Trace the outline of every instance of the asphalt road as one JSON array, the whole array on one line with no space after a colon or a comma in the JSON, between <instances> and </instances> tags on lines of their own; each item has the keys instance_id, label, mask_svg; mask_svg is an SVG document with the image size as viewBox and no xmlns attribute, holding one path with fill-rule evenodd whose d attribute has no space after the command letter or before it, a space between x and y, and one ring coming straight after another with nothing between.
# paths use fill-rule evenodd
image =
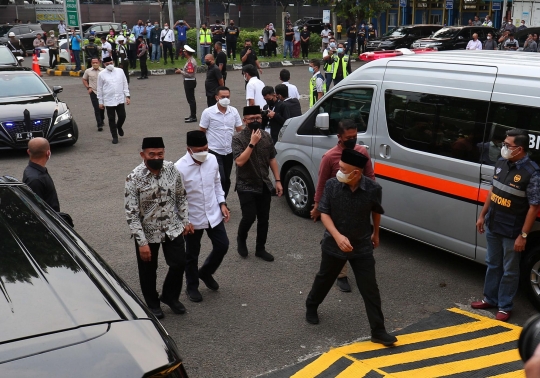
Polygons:
<instances>
[{"instance_id":1,"label":"asphalt road","mask_svg":"<svg viewBox=\"0 0 540 378\"><path fill-rule=\"evenodd\" d=\"M248 243L251 253L247 259L243 259L236 253L236 230L241 216L237 195L232 191L227 201L232 211L232 219L226 226L230 240L229 252L215 277L220 284L220 292L210 292L201 282L202 303L191 303L183 292L180 299L187 307L186 315L176 315L164 306L166 317L162 322L179 345L190 377L251 377L295 363L306 356L325 351L329 348L369 336L369 329L362 301L357 288L351 293L342 293L333 288L320 309L321 323L317 326L307 324L304 319L304 303L320 261L320 242L323 232L322 224L292 216L284 198L273 197L267 250L276 256L275 262L269 263L254 257L254 238L251 234ZM166 144L166 159L175 161L185 154L185 136L187 131L197 128L198 124L186 124L182 121L189 113L180 76L151 77L147 81L132 80L130 87L133 102L127 108L126 134L117 145L112 145L109 131L97 132L89 98L79 78L45 76L49 86L62 85L65 91L59 97L68 103L79 126L80 139L75 146L53 148L52 157L47 166L56 184L62 210L72 215L76 231L89 242L136 292L140 293L134 248L124 216L123 205L125 176L140 162L139 150L143 136L163 136ZM481 298L485 268L478 264L388 232L381 234L381 246L375 251L378 279L388 331L398 330L440 310ZM10 174L20 179L28 159L24 151L0 152L0 175ZM241 110L244 105L244 82L240 72L229 72L227 83L232 93L231 104ZM512 322L519 325L536 312L522 294L518 294ZM310 75L306 67L291 67L291 82L297 85L302 94L306 94ZM205 107L204 76L199 73L197 86L198 116ZM279 84L279 69L267 69L260 78L267 84ZM209 251L209 240L204 236L201 262ZM163 281L166 264L160 259L159 281ZM303 109L308 110L307 100L302 100Z\"/></svg>"}]
</instances>

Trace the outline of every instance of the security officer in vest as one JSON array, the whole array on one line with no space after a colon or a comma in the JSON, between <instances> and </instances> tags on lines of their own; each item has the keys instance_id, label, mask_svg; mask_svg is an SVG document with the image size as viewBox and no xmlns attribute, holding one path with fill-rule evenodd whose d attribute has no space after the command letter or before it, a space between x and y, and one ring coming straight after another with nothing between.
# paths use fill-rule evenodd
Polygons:
<instances>
[{"instance_id":1,"label":"security officer in vest","mask_svg":"<svg viewBox=\"0 0 540 378\"><path fill-rule=\"evenodd\" d=\"M486 233L487 245L487 254L486 259L487 269L484 287L484 298L480 301L472 302L470 306L477 309L498 308L496 319L502 321L509 321L513 307L513 299L518 289L521 253L525 251L527 243L527 237L536 219L540 206L540 167L528 157L529 139L527 130L513 129L507 132L501 151L501 158L496 162L491 189L476 224L479 233Z\"/></svg>"},{"instance_id":2,"label":"security officer in vest","mask_svg":"<svg viewBox=\"0 0 540 378\"><path fill-rule=\"evenodd\" d=\"M207 27L205 23L202 23L200 31L199 33L201 52L201 61L204 62L204 57L211 52L212 37L212 33L211 32Z\"/></svg>"},{"instance_id":3,"label":"security officer in vest","mask_svg":"<svg viewBox=\"0 0 540 378\"><path fill-rule=\"evenodd\" d=\"M323 60L324 64L323 69L325 73L326 89L329 90L332 83L333 78L334 66L334 56L337 50L337 46L334 38L329 38L330 42L326 48L323 53Z\"/></svg>"},{"instance_id":4,"label":"security officer in vest","mask_svg":"<svg viewBox=\"0 0 540 378\"><path fill-rule=\"evenodd\" d=\"M319 59L311 59L309 63L309 72L313 75L310 80L310 86L309 90L310 100L310 108L314 105L316 101L323 97L324 93L326 93L326 85L324 77L320 71L320 67L321 63Z\"/></svg>"},{"instance_id":5,"label":"security officer in vest","mask_svg":"<svg viewBox=\"0 0 540 378\"><path fill-rule=\"evenodd\" d=\"M345 54L345 49L343 43L338 43L337 54L333 55L334 62L333 81L335 87L338 83L342 80L348 76L352 72L351 65L350 56Z\"/></svg>"}]
</instances>

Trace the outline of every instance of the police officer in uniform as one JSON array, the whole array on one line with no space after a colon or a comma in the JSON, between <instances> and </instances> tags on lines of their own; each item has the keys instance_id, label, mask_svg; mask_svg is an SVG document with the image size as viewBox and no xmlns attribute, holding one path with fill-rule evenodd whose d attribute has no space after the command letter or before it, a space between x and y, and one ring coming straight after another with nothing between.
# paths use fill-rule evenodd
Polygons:
<instances>
[{"instance_id":1,"label":"police officer in uniform","mask_svg":"<svg viewBox=\"0 0 540 378\"><path fill-rule=\"evenodd\" d=\"M309 65L309 70L313 75L310 80L309 86L310 104L311 108L315 103L317 101L323 96L326 91L326 84L323 76L320 70L320 61L317 59L311 59Z\"/></svg>"},{"instance_id":2,"label":"police officer in uniform","mask_svg":"<svg viewBox=\"0 0 540 378\"><path fill-rule=\"evenodd\" d=\"M88 40L89 40L89 43L84 48L87 61L86 63L86 67L91 67L91 63L92 59L97 58L99 59L99 49L97 45L95 43L95 38L94 36L90 36Z\"/></svg>"},{"instance_id":3,"label":"police officer in uniform","mask_svg":"<svg viewBox=\"0 0 540 378\"><path fill-rule=\"evenodd\" d=\"M365 50L366 32L364 27L361 27L358 31L358 54L360 54L364 52Z\"/></svg>"},{"instance_id":4,"label":"police officer in uniform","mask_svg":"<svg viewBox=\"0 0 540 378\"><path fill-rule=\"evenodd\" d=\"M337 54L334 54L333 58L334 62L333 81L335 87L338 83L345 78L352 72L351 67L350 56L344 53L345 49L343 43L338 44Z\"/></svg>"},{"instance_id":5,"label":"police officer in uniform","mask_svg":"<svg viewBox=\"0 0 540 378\"><path fill-rule=\"evenodd\" d=\"M117 49L118 59L118 66L123 70L126 77L126 79L129 85L129 67L128 50L125 44L126 39L123 35L119 35L116 41L117 41L118 45Z\"/></svg>"},{"instance_id":6,"label":"police officer in uniform","mask_svg":"<svg viewBox=\"0 0 540 378\"><path fill-rule=\"evenodd\" d=\"M484 298L480 301L472 302L470 306L477 309L498 308L496 319L502 321L509 321L513 307L513 299L518 289L521 253L525 251L527 243L527 237L536 219L540 206L540 167L528 157L527 152L529 148L529 137L527 131L518 129L508 130L501 151L501 158L496 162L492 186L476 224L479 233L486 233L487 245L487 254L486 259L487 269L484 287Z\"/></svg>"},{"instance_id":7,"label":"police officer in uniform","mask_svg":"<svg viewBox=\"0 0 540 378\"><path fill-rule=\"evenodd\" d=\"M337 51L337 47L335 39L331 38L327 48L324 50L323 55L324 68L326 84L326 89L328 90L332 84L334 68L335 64L334 63L334 55Z\"/></svg>"}]
</instances>

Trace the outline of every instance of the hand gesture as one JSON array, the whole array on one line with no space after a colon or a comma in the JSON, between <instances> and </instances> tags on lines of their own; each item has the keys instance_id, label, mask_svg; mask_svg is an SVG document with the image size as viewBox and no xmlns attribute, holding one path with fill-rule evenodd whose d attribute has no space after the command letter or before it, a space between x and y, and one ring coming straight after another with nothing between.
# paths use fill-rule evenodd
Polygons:
<instances>
[{"instance_id":1,"label":"hand gesture","mask_svg":"<svg viewBox=\"0 0 540 378\"><path fill-rule=\"evenodd\" d=\"M372 245L373 243L373 248L377 248L379 245L379 235L376 235L374 232L371 237Z\"/></svg>"},{"instance_id":2,"label":"hand gesture","mask_svg":"<svg viewBox=\"0 0 540 378\"><path fill-rule=\"evenodd\" d=\"M321 214L317 207L314 205L312 210L311 210L310 214L311 220L312 218L315 223L320 218Z\"/></svg>"},{"instance_id":3,"label":"hand gesture","mask_svg":"<svg viewBox=\"0 0 540 378\"><path fill-rule=\"evenodd\" d=\"M483 234L485 231L484 227L485 219L483 216L480 216L477 221L476 224L477 231L481 234Z\"/></svg>"},{"instance_id":4,"label":"hand gesture","mask_svg":"<svg viewBox=\"0 0 540 378\"><path fill-rule=\"evenodd\" d=\"M339 235L336 239L336 242L339 248L344 252L352 252L353 248L348 239L348 238L343 235Z\"/></svg>"},{"instance_id":5,"label":"hand gesture","mask_svg":"<svg viewBox=\"0 0 540 378\"><path fill-rule=\"evenodd\" d=\"M282 185L280 181L277 181L276 184L276 193L278 196L282 196L283 194L283 189Z\"/></svg>"},{"instance_id":6,"label":"hand gesture","mask_svg":"<svg viewBox=\"0 0 540 378\"><path fill-rule=\"evenodd\" d=\"M224 218L225 223L227 223L230 219L230 214L229 210L225 204L222 204L221 207L221 211Z\"/></svg>"},{"instance_id":7,"label":"hand gesture","mask_svg":"<svg viewBox=\"0 0 540 378\"><path fill-rule=\"evenodd\" d=\"M126 105L130 105L130 98L126 98Z\"/></svg>"},{"instance_id":8,"label":"hand gesture","mask_svg":"<svg viewBox=\"0 0 540 378\"><path fill-rule=\"evenodd\" d=\"M105 109L105 106L102 104L100 104L99 107L99 109L103 109L101 110Z\"/></svg>"},{"instance_id":9,"label":"hand gesture","mask_svg":"<svg viewBox=\"0 0 540 378\"><path fill-rule=\"evenodd\" d=\"M149 245L144 245L146 246L140 246L139 249L139 253L142 261L148 262L151 261L151 251Z\"/></svg>"},{"instance_id":10,"label":"hand gesture","mask_svg":"<svg viewBox=\"0 0 540 378\"><path fill-rule=\"evenodd\" d=\"M250 141L250 144L256 145L260 140L262 136L261 131L260 129L256 129L258 130L253 130L252 133Z\"/></svg>"},{"instance_id":11,"label":"hand gesture","mask_svg":"<svg viewBox=\"0 0 540 378\"><path fill-rule=\"evenodd\" d=\"M527 239L523 238L520 234L516 239L514 245L514 251L517 252L522 252L525 250L526 242Z\"/></svg>"},{"instance_id":12,"label":"hand gesture","mask_svg":"<svg viewBox=\"0 0 540 378\"><path fill-rule=\"evenodd\" d=\"M194 228L192 224L190 223L184 227L183 235L194 234Z\"/></svg>"}]
</instances>

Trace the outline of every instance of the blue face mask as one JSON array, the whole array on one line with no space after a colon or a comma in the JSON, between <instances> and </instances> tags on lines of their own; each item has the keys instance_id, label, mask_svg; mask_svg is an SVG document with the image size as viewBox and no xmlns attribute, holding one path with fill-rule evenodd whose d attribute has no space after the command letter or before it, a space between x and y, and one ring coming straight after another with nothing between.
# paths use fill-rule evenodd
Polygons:
<instances>
[{"instance_id":1,"label":"blue face mask","mask_svg":"<svg viewBox=\"0 0 540 378\"><path fill-rule=\"evenodd\" d=\"M311 67L308 68L310 73L314 73L314 71L313 67L309 66Z\"/></svg>"},{"instance_id":2,"label":"blue face mask","mask_svg":"<svg viewBox=\"0 0 540 378\"><path fill-rule=\"evenodd\" d=\"M342 48L338 48L337 51L338 54L342 54L344 51L344 49Z\"/></svg>"}]
</instances>

